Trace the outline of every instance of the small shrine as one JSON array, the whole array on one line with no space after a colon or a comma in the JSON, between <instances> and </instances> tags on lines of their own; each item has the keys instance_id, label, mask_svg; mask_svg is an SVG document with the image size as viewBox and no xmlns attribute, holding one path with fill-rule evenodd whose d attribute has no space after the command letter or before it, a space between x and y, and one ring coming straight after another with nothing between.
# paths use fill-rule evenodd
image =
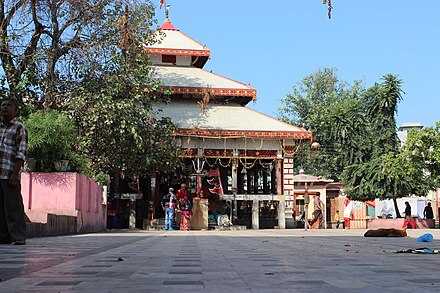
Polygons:
<instances>
[{"instance_id":1,"label":"small shrine","mask_svg":"<svg viewBox=\"0 0 440 293\"><path fill-rule=\"evenodd\" d=\"M203 69L211 56L210 49L189 37L174 26L169 19L167 8L166 17L159 33L162 37L161 41L144 49L151 55L152 66L157 77L161 82L163 92L171 93L171 103L157 106L163 116L170 117L177 126L174 134L176 143L180 150L180 155L185 162L184 177L190 184L191 191L196 200L202 200L207 208L197 217L202 221L195 226L202 228L206 226L205 213L228 213L234 225L240 225L255 229L266 228L286 228L286 210L292 210L294 195L294 155L302 143L312 143L312 133L303 128L291 125L246 107L248 103L257 101L257 91L251 85L237 81ZM160 185L177 186L176 178L166 177L156 179L156 202L161 196Z\"/></svg>"}]
</instances>

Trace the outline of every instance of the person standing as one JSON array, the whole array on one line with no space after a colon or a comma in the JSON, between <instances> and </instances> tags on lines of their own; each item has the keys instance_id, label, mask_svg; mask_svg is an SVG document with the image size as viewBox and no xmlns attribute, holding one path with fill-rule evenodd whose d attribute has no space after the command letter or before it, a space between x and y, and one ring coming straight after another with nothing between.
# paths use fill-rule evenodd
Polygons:
<instances>
[{"instance_id":1,"label":"person standing","mask_svg":"<svg viewBox=\"0 0 440 293\"><path fill-rule=\"evenodd\" d=\"M179 209L181 213L180 226L180 230L190 230L190 224L192 212L192 207L193 203L192 198L189 192L185 183L183 183L182 185L181 183L181 188L177 191L176 195L179 203Z\"/></svg>"},{"instance_id":2,"label":"person standing","mask_svg":"<svg viewBox=\"0 0 440 293\"><path fill-rule=\"evenodd\" d=\"M415 228L415 224L412 217L411 211L411 207L408 201L406 201L405 204L405 212L404 210L405 218L404 223L402 228L407 228L409 222L410 226L414 229Z\"/></svg>"},{"instance_id":3,"label":"person standing","mask_svg":"<svg viewBox=\"0 0 440 293\"><path fill-rule=\"evenodd\" d=\"M318 191L314 197L314 211L312 215L313 217L312 221L310 222L310 226L313 226L314 223L319 220L319 229L322 229L323 227L323 212L322 214L323 206L322 202L320 199L320 194Z\"/></svg>"},{"instance_id":4,"label":"person standing","mask_svg":"<svg viewBox=\"0 0 440 293\"><path fill-rule=\"evenodd\" d=\"M108 223L107 225L109 230L114 229L117 227L117 223L118 203L118 199L115 197L111 197L110 200L107 205L107 215Z\"/></svg>"},{"instance_id":5,"label":"person standing","mask_svg":"<svg viewBox=\"0 0 440 293\"><path fill-rule=\"evenodd\" d=\"M23 201L21 193L20 172L24 162L28 144L28 137L26 128L16 117L18 110L18 105L16 100L11 98L6 98L2 100L0 109L3 119L0 125L0 243L12 243L16 245L26 245L26 217L24 211Z\"/></svg>"},{"instance_id":6,"label":"person standing","mask_svg":"<svg viewBox=\"0 0 440 293\"><path fill-rule=\"evenodd\" d=\"M434 217L433 210L430 202L429 201L427 205L424 209L424 210L423 214L425 219L433 219Z\"/></svg>"},{"instance_id":7,"label":"person standing","mask_svg":"<svg viewBox=\"0 0 440 293\"><path fill-rule=\"evenodd\" d=\"M344 202L344 214L343 214L345 226L346 229L350 229L350 224L351 220L353 217L353 205L350 199L348 198L346 198Z\"/></svg>"},{"instance_id":8,"label":"person standing","mask_svg":"<svg viewBox=\"0 0 440 293\"><path fill-rule=\"evenodd\" d=\"M161 202L163 210L165 211L165 230L174 230L172 226L173 224L175 214L175 210L177 202L177 199L173 188L169 188L169 192L162 198L162 202Z\"/></svg>"}]
</instances>

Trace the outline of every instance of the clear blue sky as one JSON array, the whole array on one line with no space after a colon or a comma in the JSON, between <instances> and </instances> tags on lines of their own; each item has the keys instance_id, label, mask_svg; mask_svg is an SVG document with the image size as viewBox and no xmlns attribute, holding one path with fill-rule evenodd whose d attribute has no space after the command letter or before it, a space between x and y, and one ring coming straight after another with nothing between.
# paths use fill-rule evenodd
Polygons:
<instances>
[{"instance_id":1,"label":"clear blue sky","mask_svg":"<svg viewBox=\"0 0 440 293\"><path fill-rule=\"evenodd\" d=\"M281 99L305 76L325 67L337 67L339 79L348 81L363 80L366 88L380 81L381 76L389 73L396 74L403 80L403 101L399 104L397 120L398 125L404 122L420 122L426 126L434 125L440 118L440 0L421 0L417 1L403 0L333 0L332 20L327 19L327 7L320 0L281 0L273 1L251 0L167 0L170 5L170 19L174 26L211 50L211 58L204 68L244 83L250 83L257 91L257 102L248 106L276 118ZM164 8L159 9L159 0L151 0L157 4L157 19L160 25L164 19Z\"/></svg>"}]
</instances>

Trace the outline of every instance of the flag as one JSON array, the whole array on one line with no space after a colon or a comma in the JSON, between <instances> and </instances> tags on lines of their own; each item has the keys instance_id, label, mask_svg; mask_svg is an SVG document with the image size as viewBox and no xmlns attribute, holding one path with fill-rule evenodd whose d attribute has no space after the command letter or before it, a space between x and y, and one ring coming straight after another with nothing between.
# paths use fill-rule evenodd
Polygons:
<instances>
[{"instance_id":1,"label":"flag","mask_svg":"<svg viewBox=\"0 0 440 293\"><path fill-rule=\"evenodd\" d=\"M166 1L164 0L160 0L160 9L162 9L162 6L165 5L166 5Z\"/></svg>"},{"instance_id":2,"label":"flag","mask_svg":"<svg viewBox=\"0 0 440 293\"><path fill-rule=\"evenodd\" d=\"M207 179L207 183L212 186L213 186L213 188L209 188L209 190L211 193L220 195L223 194L222 183L221 185L220 175L220 171L218 167L215 169L211 169L206 173L206 177L212 177L211 179Z\"/></svg>"},{"instance_id":3,"label":"flag","mask_svg":"<svg viewBox=\"0 0 440 293\"><path fill-rule=\"evenodd\" d=\"M219 185L219 186L208 190L211 192L211 193L220 195L224 193L223 192L221 185Z\"/></svg>"},{"instance_id":4,"label":"flag","mask_svg":"<svg viewBox=\"0 0 440 293\"><path fill-rule=\"evenodd\" d=\"M220 182L218 178L219 177L215 177L211 179L207 179L208 184L216 186L220 184Z\"/></svg>"}]
</instances>

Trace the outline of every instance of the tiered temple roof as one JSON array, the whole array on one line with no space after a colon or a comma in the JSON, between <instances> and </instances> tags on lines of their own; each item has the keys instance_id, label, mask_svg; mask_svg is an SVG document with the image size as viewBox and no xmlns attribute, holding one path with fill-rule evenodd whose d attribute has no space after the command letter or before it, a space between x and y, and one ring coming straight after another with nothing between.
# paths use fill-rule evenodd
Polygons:
<instances>
[{"instance_id":1,"label":"tiered temple roof","mask_svg":"<svg viewBox=\"0 0 440 293\"><path fill-rule=\"evenodd\" d=\"M202 68L210 57L210 50L181 32L167 18L161 27L161 32L156 32L163 36L161 42L145 48L151 57L156 76L160 80L164 90L169 88L172 93L172 102L167 105L160 105L164 116L171 117L178 126L176 133L178 135L217 137L240 137L278 139L288 138L299 139L312 139L312 133L302 128L291 125L245 107L248 102L256 99L256 90L249 85L209 72Z\"/></svg>"}]
</instances>

